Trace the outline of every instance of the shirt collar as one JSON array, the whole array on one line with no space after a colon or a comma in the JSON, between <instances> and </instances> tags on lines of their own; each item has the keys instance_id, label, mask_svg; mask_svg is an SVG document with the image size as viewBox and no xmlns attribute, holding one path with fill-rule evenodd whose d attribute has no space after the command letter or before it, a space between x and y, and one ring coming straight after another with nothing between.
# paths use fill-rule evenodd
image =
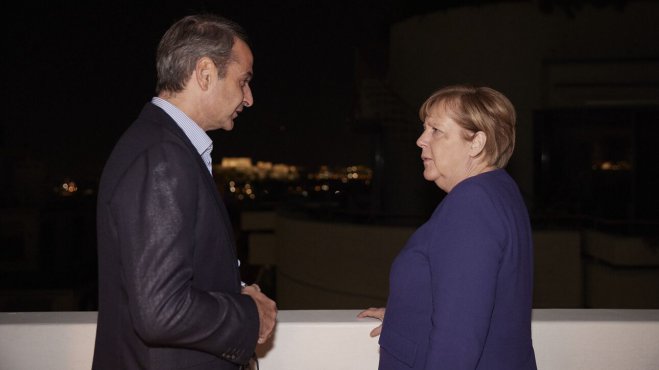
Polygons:
<instances>
[{"instance_id":1,"label":"shirt collar","mask_svg":"<svg viewBox=\"0 0 659 370\"><path fill-rule=\"evenodd\" d=\"M177 107L166 100L158 97L153 97L151 102L165 111L176 123L183 131L200 155L206 153L210 154L213 148L213 143L211 139L201 127Z\"/></svg>"}]
</instances>

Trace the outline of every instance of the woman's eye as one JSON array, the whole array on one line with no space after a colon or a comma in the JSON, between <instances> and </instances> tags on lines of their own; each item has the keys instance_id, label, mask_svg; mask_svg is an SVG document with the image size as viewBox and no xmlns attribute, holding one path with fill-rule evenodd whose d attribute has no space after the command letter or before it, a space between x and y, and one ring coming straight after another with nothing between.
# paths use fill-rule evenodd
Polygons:
<instances>
[{"instance_id":1,"label":"woman's eye","mask_svg":"<svg viewBox=\"0 0 659 370\"><path fill-rule=\"evenodd\" d=\"M437 128L430 125L424 124L422 127L422 131L425 131L423 132L430 130L431 134L441 133L441 131Z\"/></svg>"}]
</instances>

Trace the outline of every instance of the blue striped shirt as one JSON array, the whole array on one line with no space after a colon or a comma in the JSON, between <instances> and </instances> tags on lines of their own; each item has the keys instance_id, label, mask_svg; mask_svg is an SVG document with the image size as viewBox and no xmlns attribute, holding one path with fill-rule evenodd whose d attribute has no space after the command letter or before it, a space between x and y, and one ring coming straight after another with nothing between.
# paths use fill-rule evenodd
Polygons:
<instances>
[{"instance_id":1,"label":"blue striped shirt","mask_svg":"<svg viewBox=\"0 0 659 370\"><path fill-rule=\"evenodd\" d=\"M152 103L165 111L176 123L183 131L201 156L212 176L212 164L211 153L213 149L213 142L203 129L182 111L174 105L164 99L157 97L152 97Z\"/></svg>"}]
</instances>

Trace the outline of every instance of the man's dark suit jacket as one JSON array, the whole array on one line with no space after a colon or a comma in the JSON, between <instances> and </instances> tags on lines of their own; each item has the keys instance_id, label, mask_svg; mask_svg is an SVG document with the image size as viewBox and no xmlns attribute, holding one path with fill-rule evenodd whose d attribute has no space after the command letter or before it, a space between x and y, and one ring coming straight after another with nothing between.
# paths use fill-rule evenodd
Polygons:
<instances>
[{"instance_id":1,"label":"man's dark suit jacket","mask_svg":"<svg viewBox=\"0 0 659 370\"><path fill-rule=\"evenodd\" d=\"M250 297L240 293L240 279L235 248L228 216L214 182L200 156L184 133L162 109L148 102L138 118L126 131L116 145L104 169L99 186L97 217L99 274L99 309L93 369L129 370L134 369L235 369L253 354L258 337L259 321L256 305Z\"/></svg>"}]
</instances>

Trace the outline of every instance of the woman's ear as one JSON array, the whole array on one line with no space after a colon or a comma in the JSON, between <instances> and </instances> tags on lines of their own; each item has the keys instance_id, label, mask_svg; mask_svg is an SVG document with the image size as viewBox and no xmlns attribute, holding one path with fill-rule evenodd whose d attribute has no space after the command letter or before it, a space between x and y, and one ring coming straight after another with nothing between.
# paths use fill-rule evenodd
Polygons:
<instances>
[{"instance_id":1,"label":"woman's ear","mask_svg":"<svg viewBox=\"0 0 659 370\"><path fill-rule=\"evenodd\" d=\"M487 135L482 131L477 131L474 135L471 141L470 152L470 157L476 157L482 153L484 149L485 145L487 141Z\"/></svg>"}]
</instances>

